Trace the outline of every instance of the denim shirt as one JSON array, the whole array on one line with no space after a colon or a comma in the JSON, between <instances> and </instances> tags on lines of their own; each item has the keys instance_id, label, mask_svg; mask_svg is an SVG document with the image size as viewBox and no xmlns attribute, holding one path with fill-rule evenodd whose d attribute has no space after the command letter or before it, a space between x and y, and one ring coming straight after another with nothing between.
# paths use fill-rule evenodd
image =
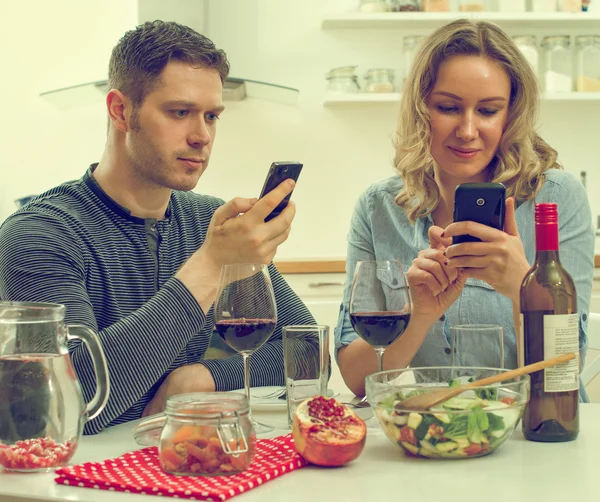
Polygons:
<instances>
[{"instance_id":1,"label":"denim shirt","mask_svg":"<svg viewBox=\"0 0 600 502\"><path fill-rule=\"evenodd\" d=\"M349 318L349 302L352 279L358 260L400 260L406 273L419 251L429 247L428 230L433 224L431 216L424 217L411 224L405 213L394 201L402 186L402 178L395 176L370 186L360 197L355 208L348 237L348 247L346 263L346 281L343 300L335 332L336 355L340 347L347 345L357 338ZM579 344L583 361L587 346L587 317L591 294L594 260L594 233L589 205L583 186L570 173L552 168L545 173L545 181L535 200L524 201L516 208L516 218L519 232L528 262L532 265L535 259L535 203L554 202L558 204L559 220L560 258L563 265L572 277L576 286L580 333ZM512 302L483 281L469 278L460 296L431 328L411 363L413 367L450 365L450 327L459 324L500 324L504 330L505 368L517 367L516 339L513 319ZM582 389L581 398L587 402L587 396ZM473 347L474 354L481 349Z\"/></svg>"}]
</instances>

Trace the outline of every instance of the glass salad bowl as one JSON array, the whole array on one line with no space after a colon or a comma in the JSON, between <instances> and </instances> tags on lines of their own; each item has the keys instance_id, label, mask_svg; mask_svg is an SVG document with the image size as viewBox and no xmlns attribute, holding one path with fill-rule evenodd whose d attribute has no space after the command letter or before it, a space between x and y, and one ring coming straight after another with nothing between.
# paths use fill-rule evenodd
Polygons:
<instances>
[{"instance_id":1,"label":"glass salad bowl","mask_svg":"<svg viewBox=\"0 0 600 502\"><path fill-rule=\"evenodd\" d=\"M529 396L530 375L525 375L497 384L474 388L435 406L425 412L403 408L401 402L412 395L436 388L450 386L491 376L508 370L502 369L475 367L426 367L384 371L372 374L366 378L366 389L367 397L381 428L391 442L403 448L407 454L418 457L459 459L487 455L501 446L512 433L521 418Z\"/></svg>"}]
</instances>

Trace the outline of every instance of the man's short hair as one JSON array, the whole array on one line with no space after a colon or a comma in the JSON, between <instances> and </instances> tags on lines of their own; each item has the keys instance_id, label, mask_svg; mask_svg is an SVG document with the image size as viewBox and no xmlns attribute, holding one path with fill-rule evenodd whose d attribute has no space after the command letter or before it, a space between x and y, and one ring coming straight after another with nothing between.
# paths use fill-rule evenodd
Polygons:
<instances>
[{"instance_id":1,"label":"man's short hair","mask_svg":"<svg viewBox=\"0 0 600 502\"><path fill-rule=\"evenodd\" d=\"M190 28L174 22L157 21L147 22L125 33L114 48L111 55L109 66L109 88L119 90L132 100L134 108L140 107L147 95L156 85L165 66L172 60L188 62L191 66L217 70L223 83L229 72L229 64L225 52L216 48L211 40Z\"/></svg>"}]
</instances>

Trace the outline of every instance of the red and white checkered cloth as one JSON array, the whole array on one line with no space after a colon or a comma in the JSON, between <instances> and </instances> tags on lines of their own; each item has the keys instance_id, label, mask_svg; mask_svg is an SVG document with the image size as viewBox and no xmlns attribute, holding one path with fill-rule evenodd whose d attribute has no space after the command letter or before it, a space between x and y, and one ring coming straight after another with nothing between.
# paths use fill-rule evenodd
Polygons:
<instances>
[{"instance_id":1,"label":"red and white checkered cloth","mask_svg":"<svg viewBox=\"0 0 600 502\"><path fill-rule=\"evenodd\" d=\"M307 465L306 461L295 450L291 434L268 439L258 439L256 453L248 470L241 473L228 476L203 477L199 476L175 476L163 472L160 466L157 447L150 447L127 453L117 458L100 462L91 462L57 469L55 483L66 485L131 493L141 493L176 497L194 500L223 501L268 482L275 478Z\"/></svg>"}]
</instances>

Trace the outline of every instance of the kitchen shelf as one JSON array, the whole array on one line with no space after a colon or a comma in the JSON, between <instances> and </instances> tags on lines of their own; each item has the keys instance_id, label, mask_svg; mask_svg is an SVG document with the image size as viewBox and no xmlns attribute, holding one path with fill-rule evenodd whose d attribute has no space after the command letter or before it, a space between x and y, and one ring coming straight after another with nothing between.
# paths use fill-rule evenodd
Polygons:
<instances>
[{"instance_id":1,"label":"kitchen shelf","mask_svg":"<svg viewBox=\"0 0 600 502\"><path fill-rule=\"evenodd\" d=\"M414 29L433 28L461 18L492 21L504 27L509 26L529 28L534 24L543 24L545 28L559 28L563 30L571 28L597 28L600 21L600 12L583 12L579 13L559 12L524 12L520 13L500 12L396 12L374 13L349 12L323 18L322 29L342 29L351 28L374 29L398 29L403 28Z\"/></svg>"},{"instance_id":2,"label":"kitchen shelf","mask_svg":"<svg viewBox=\"0 0 600 502\"><path fill-rule=\"evenodd\" d=\"M398 104L400 101L400 93L349 93L347 94L327 94L323 104L326 106L332 106L356 104ZM542 100L547 101L600 101L600 92L570 92L568 93L546 93L542 95Z\"/></svg>"}]
</instances>

